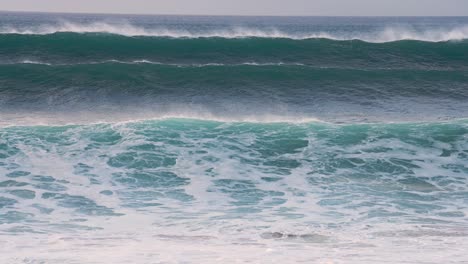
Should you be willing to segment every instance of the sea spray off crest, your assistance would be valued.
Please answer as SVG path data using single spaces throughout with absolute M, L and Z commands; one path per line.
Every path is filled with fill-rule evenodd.
M 77 23 L 66 21 L 62 21 L 55 25 L 45 25 L 22 27 L 6 26 L 0 27 L 0 34 L 48 35 L 63 32 L 88 33 L 105 33 L 133 37 L 143 36 L 152 37 L 184 38 L 280 38 L 301 40 L 306 39 L 312 39 L 351 40 L 361 40 L 367 42 L 378 43 L 391 42 L 403 40 L 414 40 L 432 42 L 438 42 L 456 40 L 463 40 L 468 38 L 468 25 L 459 25 L 446 28 L 431 28 L 420 31 L 409 26 L 396 25 L 382 28 L 377 31 L 365 33 L 361 32 L 334 33 L 330 32 L 299 33 L 293 33 L 285 31 L 272 27 L 261 28 L 240 26 L 228 27 L 222 29 L 201 31 L 182 29 L 174 29 L 162 27 L 152 28 L 147 28 L 140 26 L 136 26 L 129 23 L 108 23 L 104 22 L 84 23 Z
M 53 124 L 84 123 L 177 117 L 191 117 L 229 121 L 284 121 L 319 120 L 331 122 L 397 122 L 443 120 L 466 117 L 466 94 L 468 43 L 464 40 L 456 40 L 464 33 L 464 24 L 440 23 L 435 27 L 409 24 L 405 26 L 382 23 L 375 27 L 365 24 L 353 27 L 366 29 L 350 31 L 344 27 L 323 28 L 322 23 L 314 22 L 309 31 L 291 22 L 276 25 L 272 31 L 272 25 L 222 25 L 201 23 L 195 30 L 166 21 L 154 25 L 135 22 L 63 22 L 38 23 L 34 28 L 19 23 L 1 26 L 15 29 L 0 34 L 0 56 L 2 104 L 6 124 L 12 124 L 27 111 L 37 120 L 47 120 Z M 328 38 L 304 38 L 320 32 L 327 32 Z M 388 41 L 381 43 L 368 42 L 370 36 Z M 116 109 L 126 109 L 115 116 Z M 450 41 L 440 41 L 449 36 Z
M 107 261 L 114 263 L 183 262 L 207 263 L 246 260 L 257 263 L 282 262 L 378 263 L 384 261 L 425 263 L 464 262 L 468 238 L 468 122 L 468 67 L 467 18 L 274 18 L 74 15 L 0 13 L 0 237 L 0 254 L 7 262 L 92 263 Z

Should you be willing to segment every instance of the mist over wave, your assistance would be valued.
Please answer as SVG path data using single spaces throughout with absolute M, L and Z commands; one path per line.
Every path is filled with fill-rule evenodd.
M 119 24 L 102 22 L 84 23 L 83 24 L 65 21 L 61 21 L 59 25 L 40 25 L 23 28 L 19 28 L 11 26 L 4 26 L 0 27 L 0 34 L 11 34 L 44 35 L 63 32 L 86 33 L 103 33 L 114 34 L 132 37 L 141 36 L 177 38 L 268 38 L 281 38 L 301 40 L 302 39 L 312 39 L 321 38 L 335 40 L 360 40 L 373 43 L 381 43 L 398 41 L 403 40 L 414 40 L 432 42 L 436 42 L 456 40 L 463 40 L 468 38 L 468 25 L 459 25 L 447 28 L 437 28 L 418 30 L 409 26 L 394 26 L 384 28 L 376 32 L 362 33 L 343 33 L 339 34 L 330 32 L 290 33 L 274 28 L 236 27 L 214 30 L 203 31 L 172 29 L 161 27 L 147 28 L 126 23 Z
M 259 66 L 254 64 L 189 66 L 143 63 L 132 64 L 115 62 L 94 64 L 51 65 L 35 64 L 0 64 L 0 92 L 1 96 L 0 105 L 5 120 L 24 115 L 34 116 L 40 120 L 55 117 L 59 120 L 68 120 L 72 123 L 118 120 L 128 120 L 148 118 L 180 117 L 238 121 L 263 120 L 296 122 L 301 120 L 318 119 L 331 122 L 379 122 L 459 119 L 466 117 L 468 109 L 466 105 L 466 84 L 468 77 L 463 71 L 454 70 L 404 69 L 373 69 L 321 68 L 299 65 L 265 65 Z

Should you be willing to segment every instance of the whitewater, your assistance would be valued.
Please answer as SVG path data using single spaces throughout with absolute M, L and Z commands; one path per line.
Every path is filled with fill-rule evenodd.
M 2 263 L 402 263 L 467 263 L 468 238 L 468 19 L 464 17 L 372 18 L 362 17 L 252 17 L 160 16 L 24 13 L 0 12 L 0 254 Z

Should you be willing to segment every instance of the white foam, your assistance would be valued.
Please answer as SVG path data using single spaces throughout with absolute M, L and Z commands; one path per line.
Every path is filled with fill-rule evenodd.
M 38 61 L 30 60 L 24 60 L 19 62 L 22 64 L 31 64 L 46 65 L 51 66 L 52 64 L 50 63 Z
M 66 182 L 66 194 L 83 196 L 126 215 L 115 217 L 103 217 L 96 215 L 75 215 L 72 210 L 57 205 L 53 199 L 37 199 L 36 201 L 55 210 L 49 214 L 39 214 L 33 211 L 36 222 L 3 224 L 1 228 L 28 225 L 44 234 L 18 233 L 2 233 L 5 239 L 0 242 L 0 253 L 7 263 L 77 263 L 95 263 L 104 260 L 112 263 L 149 262 L 244 263 L 298 262 L 317 263 L 377 263 L 390 259 L 396 262 L 414 262 L 441 263 L 448 259 L 458 263 L 466 259 L 463 249 L 468 245 L 465 217 L 458 220 L 450 219 L 451 223 L 417 225 L 410 216 L 433 217 L 435 221 L 448 219 L 393 206 L 397 197 L 388 193 L 395 189 L 404 190 L 397 181 L 405 178 L 405 174 L 376 172 L 380 178 L 372 180 L 362 179 L 371 190 L 382 190 L 379 194 L 351 188 L 360 185 L 359 178 L 348 177 L 349 171 L 339 169 L 332 175 L 322 175 L 317 169 L 328 164 L 333 166 L 333 159 L 354 157 L 369 162 L 401 159 L 415 162 L 420 166 L 412 171 L 418 176 L 434 178 L 434 185 L 450 193 L 452 188 L 436 178 L 445 174 L 453 180 L 454 188 L 461 192 L 466 190 L 466 180 L 462 173 L 446 174 L 453 169 L 443 169 L 442 165 L 464 162 L 460 156 L 439 157 L 443 148 L 450 147 L 446 143 L 434 141 L 435 146 L 421 146 L 394 138 L 387 139 L 371 136 L 379 131 L 370 132 L 371 139 L 349 146 L 328 144 L 342 130 L 330 130 L 330 137 L 317 136 L 313 131 L 305 137 L 310 143 L 299 152 L 263 156 L 252 144 L 281 138 L 281 134 L 290 132 L 291 127 L 257 133 L 249 129 L 231 130 L 227 127 L 218 127 L 219 137 L 199 137 L 199 132 L 210 132 L 203 129 L 172 130 L 166 126 L 159 129 L 169 132 L 175 132 L 184 144 L 171 144 L 172 136 L 147 137 L 130 126 L 117 125 L 113 126 L 76 127 L 52 134 L 52 141 L 45 140 L 41 134 L 8 132 L 1 138 L 19 150 L 5 162 L 19 164 L 20 169 L 36 174 L 45 174 Z M 168 156 L 177 155 L 176 165 L 165 168 L 191 181 L 187 186 L 180 186 L 186 193 L 195 197 L 195 201 L 183 203 L 153 196 L 154 201 L 165 206 L 135 209 L 122 207 L 118 191 L 132 191 L 129 187 L 112 180 L 112 173 L 139 170 L 134 168 L 116 168 L 109 166 L 107 159 L 132 150 L 136 154 L 145 154 L 148 150 L 137 150 L 133 147 L 153 143 L 158 149 L 152 152 Z M 269 205 L 266 196 L 257 204 L 263 209 L 253 214 L 235 215 L 230 193 L 222 192 L 215 183 L 216 179 L 250 180 L 257 191 L 279 191 L 284 193 L 285 204 Z M 272 175 L 266 171 L 270 165 L 246 163 L 242 160 L 254 161 L 259 158 L 269 161 L 279 158 L 298 160 L 302 165 L 275 182 L 265 182 L 261 178 Z M 322 236 L 328 239 L 324 241 L 264 238 L 262 234 L 269 232 L 280 232 L 284 234 Z M 332 197 L 352 197 L 351 204 L 374 203 L 373 207 L 363 205 L 358 208 L 349 208 L 343 205 L 322 206 L 317 202 Z M 434 197 L 442 197 L 431 203 L 451 209 L 467 209 L 462 200 L 448 199 L 433 192 Z M 60 225 L 78 217 L 86 219 L 83 225 L 103 228 L 100 230 L 70 230 Z M 93 134 L 107 135 L 112 131 L 123 137 L 115 144 L 96 144 Z M 75 173 L 74 166 L 79 163 L 89 165 L 99 184 L 88 182 L 86 176 Z M 372 208 L 407 214 L 396 217 L 367 217 Z M 22 212 L 30 212 L 30 202 L 23 200 L 15 206 Z M 111 198 L 98 194 L 102 190 L 112 190 L 117 197 Z M 385 152 L 369 152 L 365 149 L 378 149 L 383 147 L 392 149 Z M 466 140 L 460 139 L 460 154 L 466 147 Z M 299 218 L 288 217 L 287 212 L 302 214 Z M 17 181 L 27 181 L 34 187 L 34 182 L 26 176 Z M 66 145 L 57 143 L 56 138 L 67 139 Z M 133 191 L 147 191 L 152 189 L 142 186 Z M 141 171 L 154 172 L 160 168 L 145 168 Z M 428 138 L 422 128 L 421 137 Z M 319 184 L 313 184 L 308 180 L 317 180 Z M 332 215 L 338 211 L 342 216 Z
M 468 25 L 461 25 L 448 28 L 435 28 L 431 29 L 417 30 L 409 26 L 390 26 L 380 31 L 367 33 L 352 33 L 345 35 L 338 33 L 325 32 L 295 33 L 290 33 L 274 28 L 261 29 L 257 28 L 241 27 L 235 27 L 224 29 L 195 32 L 194 31 L 178 29 L 170 29 L 162 27 L 152 28 L 147 28 L 126 23 L 120 23 L 116 24 L 103 22 L 98 22 L 83 24 L 65 21 L 57 25 L 42 25 L 26 28 L 19 28 L 11 26 L 5 26 L 0 29 L 0 34 L 33 34 L 44 35 L 62 32 L 89 33 L 105 33 L 114 34 L 132 37 L 137 36 L 170 37 L 168 38 L 209 38 L 213 37 L 226 38 L 248 38 L 252 37 L 263 38 L 283 38 L 299 40 L 321 38 L 336 40 L 359 40 L 378 43 L 405 40 L 416 40 L 432 42 L 437 42 L 455 40 L 462 40 L 468 38 Z
M 180 106 L 180 109 L 176 110 L 147 111 L 143 110 L 137 112 L 129 111 L 128 113 L 123 111 L 117 115 L 112 113 L 96 111 L 95 112 L 83 111 L 76 111 L 73 113 L 63 113 L 57 112 L 51 113 L 41 112 L 29 113 L 26 115 L 19 113 L 4 113 L 0 118 L 0 127 L 15 126 L 58 125 L 92 124 L 103 123 L 128 123 L 152 120 L 183 119 L 188 119 L 232 123 L 287 123 L 296 124 L 316 122 L 326 122 L 314 117 L 298 114 L 272 114 L 228 115 L 216 114 L 206 109 L 194 107 L 190 108 Z M 178 107 L 170 107 L 175 109 Z

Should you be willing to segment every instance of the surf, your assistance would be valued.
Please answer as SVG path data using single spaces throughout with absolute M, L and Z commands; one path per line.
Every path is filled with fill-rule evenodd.
M 215 262 L 338 262 L 377 263 L 391 259 L 395 262 L 436 263 L 464 261 L 463 248 L 467 248 L 468 140 L 468 63 L 467 18 L 349 17 L 218 17 L 2 13 L 0 17 L 0 237 L 0 254 L 6 262 L 44 263 L 109 262 L 117 263 L 184 262 L 210 263 Z

